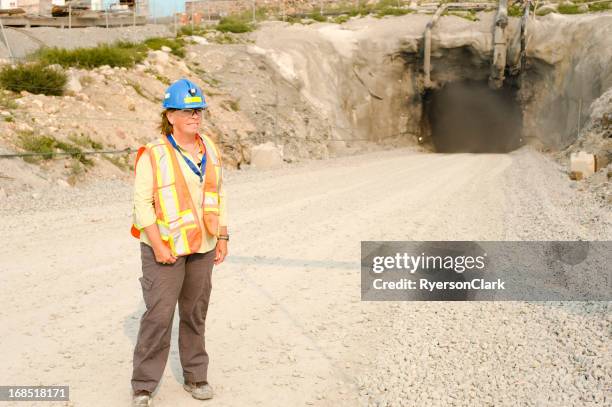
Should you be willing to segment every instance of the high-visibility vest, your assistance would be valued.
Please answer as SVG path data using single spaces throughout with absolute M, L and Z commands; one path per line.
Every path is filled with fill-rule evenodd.
M 175 150 L 166 137 L 162 137 L 140 148 L 136 158 L 135 168 L 140 157 L 144 151 L 148 151 L 151 161 L 154 177 L 153 193 L 154 199 L 154 206 L 159 230 L 163 243 L 170 248 L 173 255 L 180 256 L 197 252 L 201 245 L 202 233 L 196 209 L 181 170 Z M 202 190 L 203 222 L 208 233 L 217 237 L 219 233 L 219 197 L 218 193 L 222 180 L 222 169 L 219 151 L 211 139 L 205 135 L 199 136 L 205 145 L 206 162 L 204 180 Z M 142 228 L 136 221 L 135 216 L 131 231 L 134 237 L 139 238 Z

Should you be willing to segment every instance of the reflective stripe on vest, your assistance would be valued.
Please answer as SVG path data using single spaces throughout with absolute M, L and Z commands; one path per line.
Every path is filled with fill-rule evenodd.
M 200 225 L 196 218 L 197 211 L 195 207 L 177 159 L 176 152 L 166 138 L 160 138 L 144 147 L 149 151 L 154 177 L 154 203 L 158 226 L 162 240 L 171 250 L 175 257 L 195 252 L 200 248 L 202 237 Z M 206 149 L 206 160 L 205 177 L 202 190 L 203 198 L 203 222 L 207 231 L 212 235 L 218 236 L 219 230 L 218 224 L 219 204 L 218 190 L 222 179 L 222 173 L 220 157 L 215 145 L 208 136 L 201 136 Z M 132 235 L 139 238 L 142 228 L 134 222 L 132 229 Z
M 208 136 L 202 135 L 201 137 L 205 147 L 207 156 L 205 172 L 205 177 L 203 189 L 203 199 L 202 199 L 204 223 L 207 230 L 214 235 L 218 235 L 219 229 L 218 219 L 219 211 L 219 198 L 218 193 L 222 180 L 222 167 L 219 153 L 216 146 Z

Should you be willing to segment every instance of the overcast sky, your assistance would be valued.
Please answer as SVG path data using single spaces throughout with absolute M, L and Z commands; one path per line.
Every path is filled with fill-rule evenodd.
M 159 17 L 163 16 L 167 16 L 171 15 L 175 11 L 180 12 L 184 11 L 185 0 L 149 0 L 149 11 L 151 16 L 155 15 Z M 105 0 L 105 5 L 113 4 L 114 3 L 118 3 L 118 0 Z

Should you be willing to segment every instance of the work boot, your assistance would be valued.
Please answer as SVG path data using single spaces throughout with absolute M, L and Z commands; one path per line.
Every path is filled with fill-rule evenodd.
M 147 391 L 143 390 L 134 393 L 132 403 L 132 407 L 151 407 L 152 405 L 152 400 L 151 393 Z
M 199 382 L 195 383 L 189 382 L 185 382 L 183 387 L 187 392 L 191 393 L 192 397 L 196 399 L 201 400 L 211 399 L 213 396 L 213 390 L 211 386 L 206 382 Z

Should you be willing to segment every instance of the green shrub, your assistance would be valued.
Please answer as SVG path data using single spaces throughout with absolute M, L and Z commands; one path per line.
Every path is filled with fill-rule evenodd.
M 61 48 L 43 48 L 33 56 L 45 64 L 58 64 L 64 67 L 73 67 L 89 69 L 105 65 L 113 67 L 131 67 L 136 63 L 141 62 L 146 56 L 146 50 L 142 45 L 126 42 L 120 42 L 113 44 L 102 44 L 95 47 L 87 48 L 78 48 L 70 50 Z
M 221 107 L 228 111 L 239 111 L 240 109 L 239 102 L 234 100 L 229 100 L 231 101 L 226 101 L 222 102 Z
M 214 43 L 221 44 L 235 44 L 240 42 L 234 37 L 232 33 L 230 33 L 226 32 L 221 35 L 217 35 L 211 38 L 210 41 Z
M 169 86 L 171 84 L 171 80 L 168 77 L 155 73 L 155 75 L 154 75 L 157 80 L 165 85 Z
M 559 4 L 558 8 L 558 12 L 562 14 L 580 14 L 584 12 L 580 10 L 578 5 L 572 4 Z
M 174 39 L 170 38 L 154 37 L 155 38 L 150 38 L 144 41 L 144 44 L 149 48 L 155 50 L 161 50 L 162 46 L 166 46 L 170 48 L 172 54 L 182 58 L 185 56 L 185 51 L 184 47 L 186 42 L 181 38 Z
M 342 24 L 348 21 L 351 18 L 347 15 L 339 15 L 333 19 L 333 22 L 338 24 Z
M 598 3 L 589 5 L 589 11 L 596 11 L 594 12 L 601 11 L 605 11 L 609 9 L 610 9 L 611 2 L 601 2 L 603 3 Z
M 69 140 L 76 145 L 80 146 L 87 149 L 91 148 L 95 150 L 101 150 L 103 147 L 102 143 L 98 142 L 94 140 L 88 135 L 82 133 L 79 135 L 73 133 L 68 136 Z
M 193 63 L 195 65 L 188 65 L 188 67 L 191 71 L 195 72 L 198 76 L 201 76 L 206 74 L 206 71 L 198 66 L 195 66 L 196 64 L 195 60 Z M 169 79 L 166 78 L 167 81 L 168 79 L 168 86 L 169 84 Z M 159 78 L 157 79 L 161 81 L 163 81 L 159 79 Z
M 130 86 L 134 89 L 137 94 L 144 98 L 148 98 L 148 95 L 147 95 L 142 87 L 139 83 L 129 80 L 128 80 L 126 84 Z
M 203 26 L 197 25 L 191 26 L 193 25 L 190 24 L 183 26 L 179 29 L 178 35 L 181 36 L 204 35 L 208 31 Z
M 14 101 L 14 97 L 9 93 L 11 92 L 4 92 L 0 93 L 0 108 L 11 110 L 12 109 L 16 109 L 18 106 L 16 102 Z
M 27 152 L 44 154 L 40 157 L 48 159 L 52 158 L 55 151 L 55 139 L 48 136 L 37 136 L 31 131 L 22 131 L 18 133 L 18 145 Z M 26 160 L 31 162 L 33 160 Z
M 93 161 L 87 158 L 79 147 L 54 138 L 46 135 L 37 135 L 31 131 L 22 131 L 18 133 L 18 143 L 21 148 L 28 152 L 35 153 L 40 153 L 42 158 L 47 160 L 53 158 L 57 149 L 70 154 L 71 157 L 76 159 L 81 163 L 88 166 L 93 165 Z M 27 157 L 26 161 L 31 162 L 37 162 L 40 157 Z
M 28 64 L 21 64 L 13 66 L 6 66 L 0 70 L 0 86 L 11 91 L 16 92 L 27 91 L 34 94 L 57 95 L 62 95 L 67 81 L 67 75 L 63 72 L 49 67 L 41 63 L 30 63 Z
M 513 17 L 521 17 L 523 14 L 523 9 L 520 4 L 514 4 L 508 7 L 508 16 Z
M 246 21 L 238 19 L 234 17 L 226 17 L 221 19 L 216 27 L 217 30 L 223 32 L 242 33 L 249 32 L 253 30 L 252 24 Z
M 379 0 L 375 5 L 375 9 L 380 9 L 388 7 L 397 7 L 398 5 L 398 1 L 396 0 Z
M 55 148 L 56 148 L 70 154 L 71 157 L 77 159 L 81 163 L 85 165 L 89 166 L 93 165 L 93 160 L 89 159 L 84 155 L 82 150 L 77 146 L 59 140 L 55 140 Z
M 308 15 L 309 18 L 318 22 L 325 22 L 327 21 L 327 17 L 322 15 L 319 10 L 317 10 Z
M 411 10 L 400 8 L 398 6 L 398 0 L 381 0 L 374 6 L 373 10 L 375 13 L 375 17 L 380 18 L 389 15 L 398 16 L 407 14 L 412 12 Z
M 120 169 L 124 171 L 130 170 L 130 171 L 134 169 L 132 164 L 130 158 L 129 154 L 111 155 L 104 154 L 102 157 L 116 166 Z
M 79 161 L 73 161 L 70 163 L 67 181 L 71 186 L 75 186 L 81 176 L 85 171 L 83 167 Z
M 364 16 L 368 15 L 373 11 L 375 6 L 368 4 L 365 0 L 361 0 L 358 5 L 356 7 L 351 5 L 343 10 L 345 12 L 351 17 L 354 17 L 360 15 L 360 16 Z
M 446 10 L 442 15 L 451 15 L 465 19 L 469 21 L 478 21 L 478 18 L 476 14 L 473 10 L 469 10 L 463 11 L 464 10 L 456 11 L 450 11 Z
M 209 77 L 205 78 L 203 76 L 202 80 L 210 86 L 212 87 L 216 87 L 221 83 L 217 79 L 213 77 Z
M 119 40 L 111 44 L 119 48 L 124 49 L 140 51 L 141 52 L 146 53 L 147 49 L 145 45 L 142 43 L 138 43 L 130 41 L 123 40 Z
M 287 16 L 286 21 L 287 22 L 291 24 L 293 24 L 297 23 L 301 24 L 302 22 L 301 18 L 297 17 L 289 16 Z
M 544 16 L 552 13 L 556 13 L 556 11 L 550 8 L 546 8 L 540 7 L 535 10 L 535 14 L 538 16 Z

